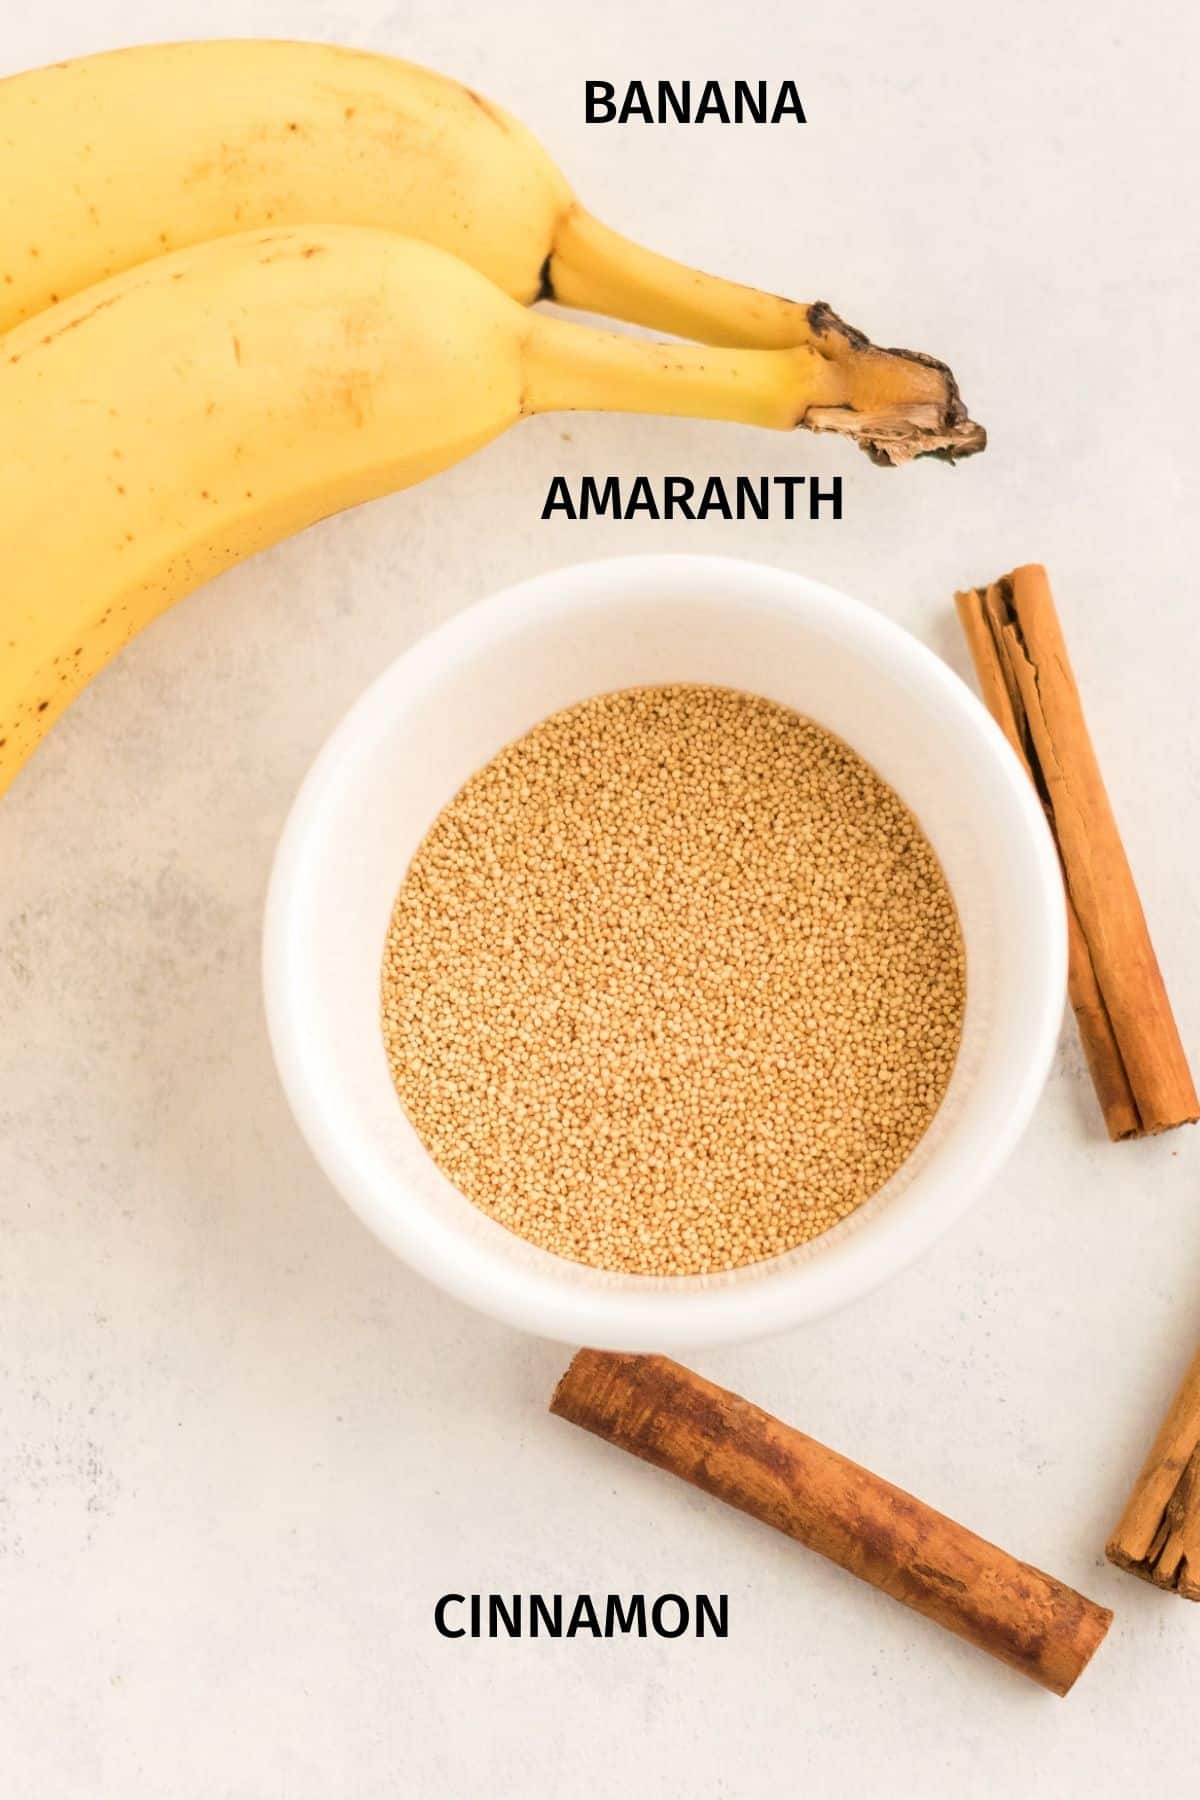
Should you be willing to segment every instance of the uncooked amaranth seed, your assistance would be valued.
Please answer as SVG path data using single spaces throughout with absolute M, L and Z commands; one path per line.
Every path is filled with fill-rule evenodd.
M 612 692 L 553 715 L 480 768 L 440 814 L 414 856 L 391 915 L 382 974 L 383 1031 L 392 1078 L 413 1127 L 443 1172 L 479 1209 L 543 1248 L 594 1267 L 659 1276 L 730 1270 L 785 1251 L 833 1227 L 885 1183 L 922 1137 L 945 1091 L 957 1052 L 965 999 L 964 955 L 955 907 L 934 852 L 901 800 L 850 747 L 813 722 L 769 700 L 716 687 L 676 685 Z

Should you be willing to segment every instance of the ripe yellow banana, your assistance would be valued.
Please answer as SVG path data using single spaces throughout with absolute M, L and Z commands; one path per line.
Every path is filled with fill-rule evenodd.
M 141 626 L 219 570 L 327 514 L 416 481 L 457 461 L 531 412 L 578 408 L 700 416 L 788 429 L 800 423 L 885 441 L 939 406 L 939 373 L 874 350 L 833 362 L 812 346 L 766 351 L 651 343 L 528 312 L 463 262 L 429 245 L 373 228 L 335 225 L 273 228 L 228 236 L 144 263 L 43 312 L 0 340 L 0 790 L 72 697 Z M 911 398 L 915 377 L 928 380 L 925 399 Z
M 318 44 L 239 40 L 146 46 L 94 56 L 0 80 L 0 331 L 104 278 L 171 250 L 254 227 L 322 221 L 383 227 L 433 243 L 467 261 L 523 305 L 542 297 L 714 344 L 765 348 L 812 344 L 833 362 L 854 358 L 868 343 L 823 304 L 801 305 L 691 270 L 642 248 L 591 218 L 536 140 L 508 113 L 452 80 L 392 58 Z M 968 421 L 953 378 L 945 366 L 914 354 L 911 398 L 928 404 L 935 372 L 938 404 L 904 451 L 963 455 L 983 447 L 984 433 Z

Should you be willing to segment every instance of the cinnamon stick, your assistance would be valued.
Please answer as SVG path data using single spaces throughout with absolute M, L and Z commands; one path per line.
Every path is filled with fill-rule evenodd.
M 1119 1523 L 1105 1550 L 1112 1563 L 1158 1586 L 1192 1600 L 1200 1600 L 1200 1356 L 1197 1352 L 1147 1457 Z
M 956 603 L 986 702 L 1025 766 L 1039 794 L 1059 851 L 1066 889 L 1069 942 L 1069 990 L 1088 1064 L 1110 1137 L 1116 1141 L 1160 1132 L 1200 1118 L 1200 1105 L 1131 872 L 1093 748 L 1045 570 L 1039 565 L 1026 565 L 988 585 L 956 594 Z
M 892 1485 L 749 1403 L 664 1357 L 585 1351 L 578 1352 L 555 1390 L 549 1410 L 772 1526 L 1060 1695 L 1070 1690 L 1108 1630 L 1113 1614 L 1063 1584 L 1004 1552 Z

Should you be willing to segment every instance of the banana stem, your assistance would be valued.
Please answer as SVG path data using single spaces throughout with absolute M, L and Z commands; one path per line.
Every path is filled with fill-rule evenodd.
M 524 348 L 522 411 L 595 410 L 723 419 L 784 431 L 798 426 L 850 435 L 876 461 L 893 465 L 923 454 L 964 455 L 983 446 L 983 432 L 947 399 L 946 374 L 940 366 L 844 340 L 835 356 L 818 343 L 772 349 L 732 348 L 680 343 L 658 343 L 596 330 L 543 315 L 533 315 Z
M 650 250 L 615 232 L 576 204 L 560 223 L 544 276 L 545 296 L 567 307 L 636 323 L 660 332 L 721 346 L 769 349 L 811 344 L 820 336 L 821 310 L 697 271 Z
M 779 430 L 792 429 L 810 401 L 819 398 L 836 404 L 844 383 L 810 348 L 779 352 L 722 349 L 690 344 L 659 343 L 602 331 L 539 315 L 534 318 L 524 357 L 524 412 L 587 410 L 658 414 L 728 420 Z

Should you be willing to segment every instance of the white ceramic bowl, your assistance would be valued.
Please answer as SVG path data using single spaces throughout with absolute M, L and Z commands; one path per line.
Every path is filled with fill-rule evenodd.
M 1049 833 L 1027 779 L 991 718 L 958 678 L 914 638 L 875 612 L 795 573 L 723 558 L 657 555 L 604 561 L 549 573 L 489 598 L 455 617 L 392 665 L 353 707 L 316 760 L 292 809 L 276 858 L 266 909 L 264 968 L 269 1031 L 283 1083 L 299 1125 L 327 1175 L 371 1229 L 420 1272 L 472 1306 L 535 1333 L 596 1347 L 656 1350 L 752 1338 L 817 1317 L 871 1288 L 935 1241 L 993 1176 L 1025 1126 L 1047 1072 L 1062 1012 L 1066 957 L 1063 889 Z M 632 685 L 681 681 L 730 685 L 786 703 L 842 736 L 886 778 L 915 813 L 938 853 L 958 905 L 967 952 L 968 994 L 962 1046 L 947 1095 L 923 1141 L 883 1189 L 837 1228 L 797 1250 L 726 1275 L 679 1278 L 628 1276 L 586 1269 L 536 1248 L 477 1211 L 440 1173 L 411 1128 L 391 1085 L 379 1024 L 380 961 L 391 906 L 412 855 L 435 816 L 474 770 L 549 713 L 588 696 Z

